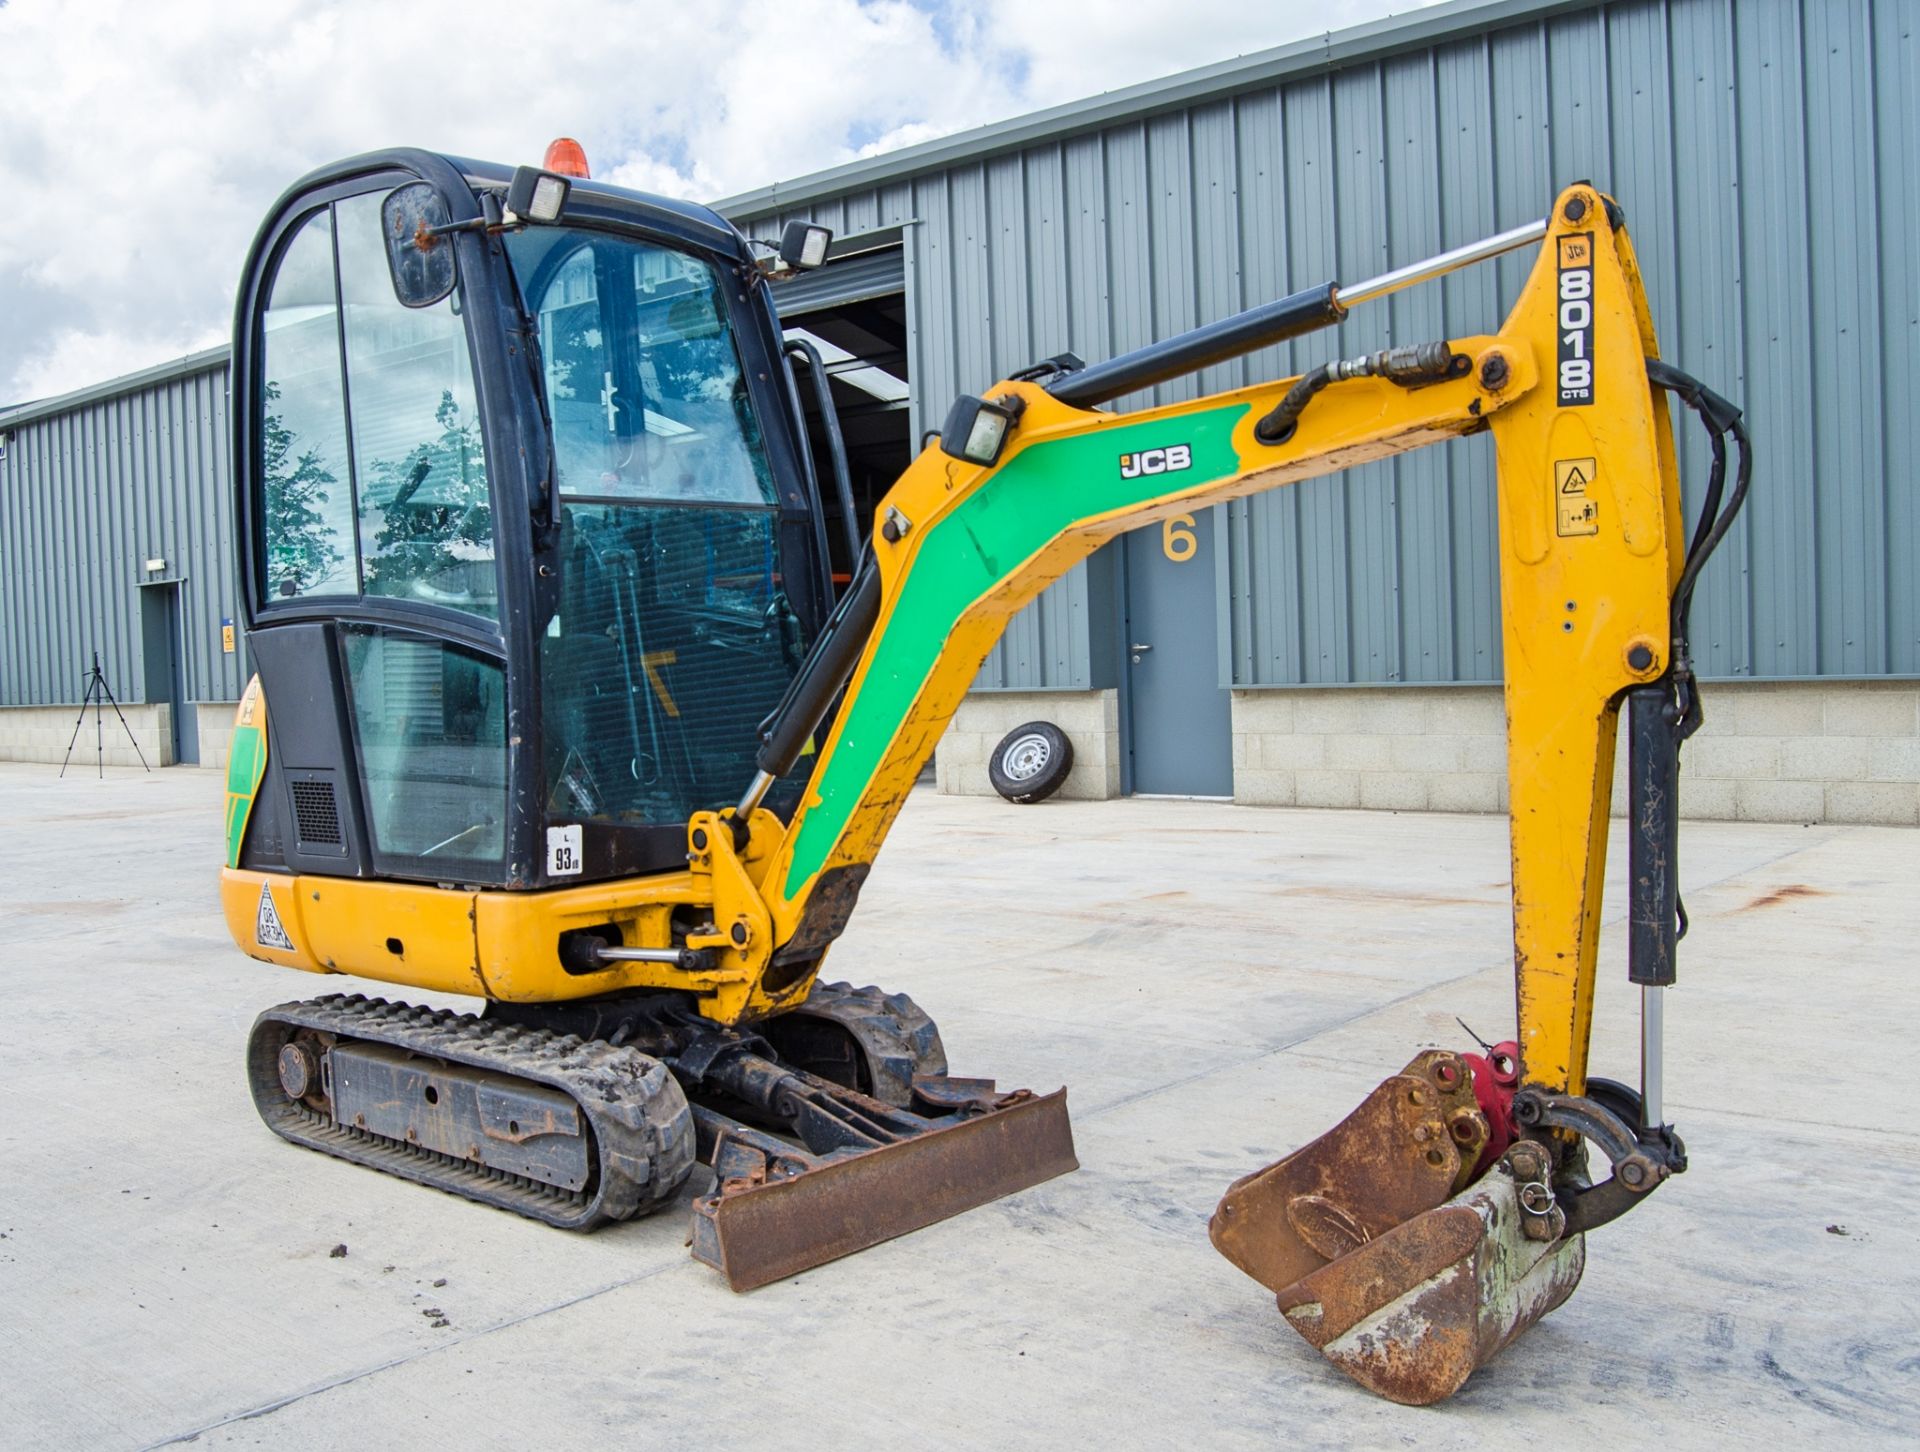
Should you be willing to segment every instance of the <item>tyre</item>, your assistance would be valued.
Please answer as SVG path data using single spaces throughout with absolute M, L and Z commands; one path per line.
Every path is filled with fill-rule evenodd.
M 1064 733 L 1050 722 L 1036 721 L 1019 726 L 999 742 L 989 759 L 989 775 L 996 792 L 1015 803 L 1035 803 L 1053 795 L 1065 782 L 1073 764 L 1072 745 Z

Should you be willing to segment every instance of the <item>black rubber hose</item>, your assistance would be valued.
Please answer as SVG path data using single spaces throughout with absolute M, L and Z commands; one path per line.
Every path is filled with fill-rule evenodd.
M 1373 376 L 1403 387 L 1416 387 L 1463 375 L 1470 366 L 1470 359 L 1454 353 L 1449 342 L 1443 340 L 1386 349 L 1360 357 L 1326 363 L 1295 381 L 1280 403 L 1254 425 L 1256 441 L 1273 447 L 1289 441 L 1308 402 L 1331 383 Z
M 816 405 L 821 414 L 823 431 L 827 439 L 837 498 L 842 510 L 850 565 L 858 561 L 863 543 L 863 537 L 852 493 L 847 455 L 825 365 L 818 350 L 804 339 L 787 339 L 787 351 L 802 356 L 808 363 L 815 392 Z
M 1279 404 L 1256 423 L 1254 431 L 1257 442 L 1268 445 L 1278 445 L 1287 442 L 1296 430 L 1298 420 L 1308 403 L 1332 381 L 1331 365 L 1323 364 L 1296 380 Z

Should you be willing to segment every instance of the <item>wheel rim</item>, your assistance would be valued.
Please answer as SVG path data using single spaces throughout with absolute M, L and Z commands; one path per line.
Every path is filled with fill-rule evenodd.
M 1017 738 L 1003 751 L 1001 761 L 1002 769 L 1010 779 L 1023 782 L 1033 778 L 1046 768 L 1052 756 L 1050 744 L 1046 737 L 1038 733 L 1028 733 Z

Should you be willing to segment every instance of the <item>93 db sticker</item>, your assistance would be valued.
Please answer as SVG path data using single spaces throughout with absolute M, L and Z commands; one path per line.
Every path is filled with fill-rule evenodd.
M 549 876 L 581 875 L 583 869 L 583 829 L 579 824 L 547 828 L 547 872 Z
M 256 916 L 256 941 L 261 946 L 282 951 L 294 951 L 294 944 L 283 926 L 272 897 L 270 886 L 263 884 Z
M 1558 402 L 1561 407 L 1592 405 L 1594 401 L 1593 320 L 1593 233 L 1563 235 L 1558 241 Z

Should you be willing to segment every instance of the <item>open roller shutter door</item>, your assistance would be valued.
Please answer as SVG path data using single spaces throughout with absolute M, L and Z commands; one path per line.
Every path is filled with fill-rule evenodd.
M 771 293 L 779 316 L 784 320 L 853 302 L 904 292 L 904 253 L 898 246 L 863 253 L 828 264 L 775 285 Z

